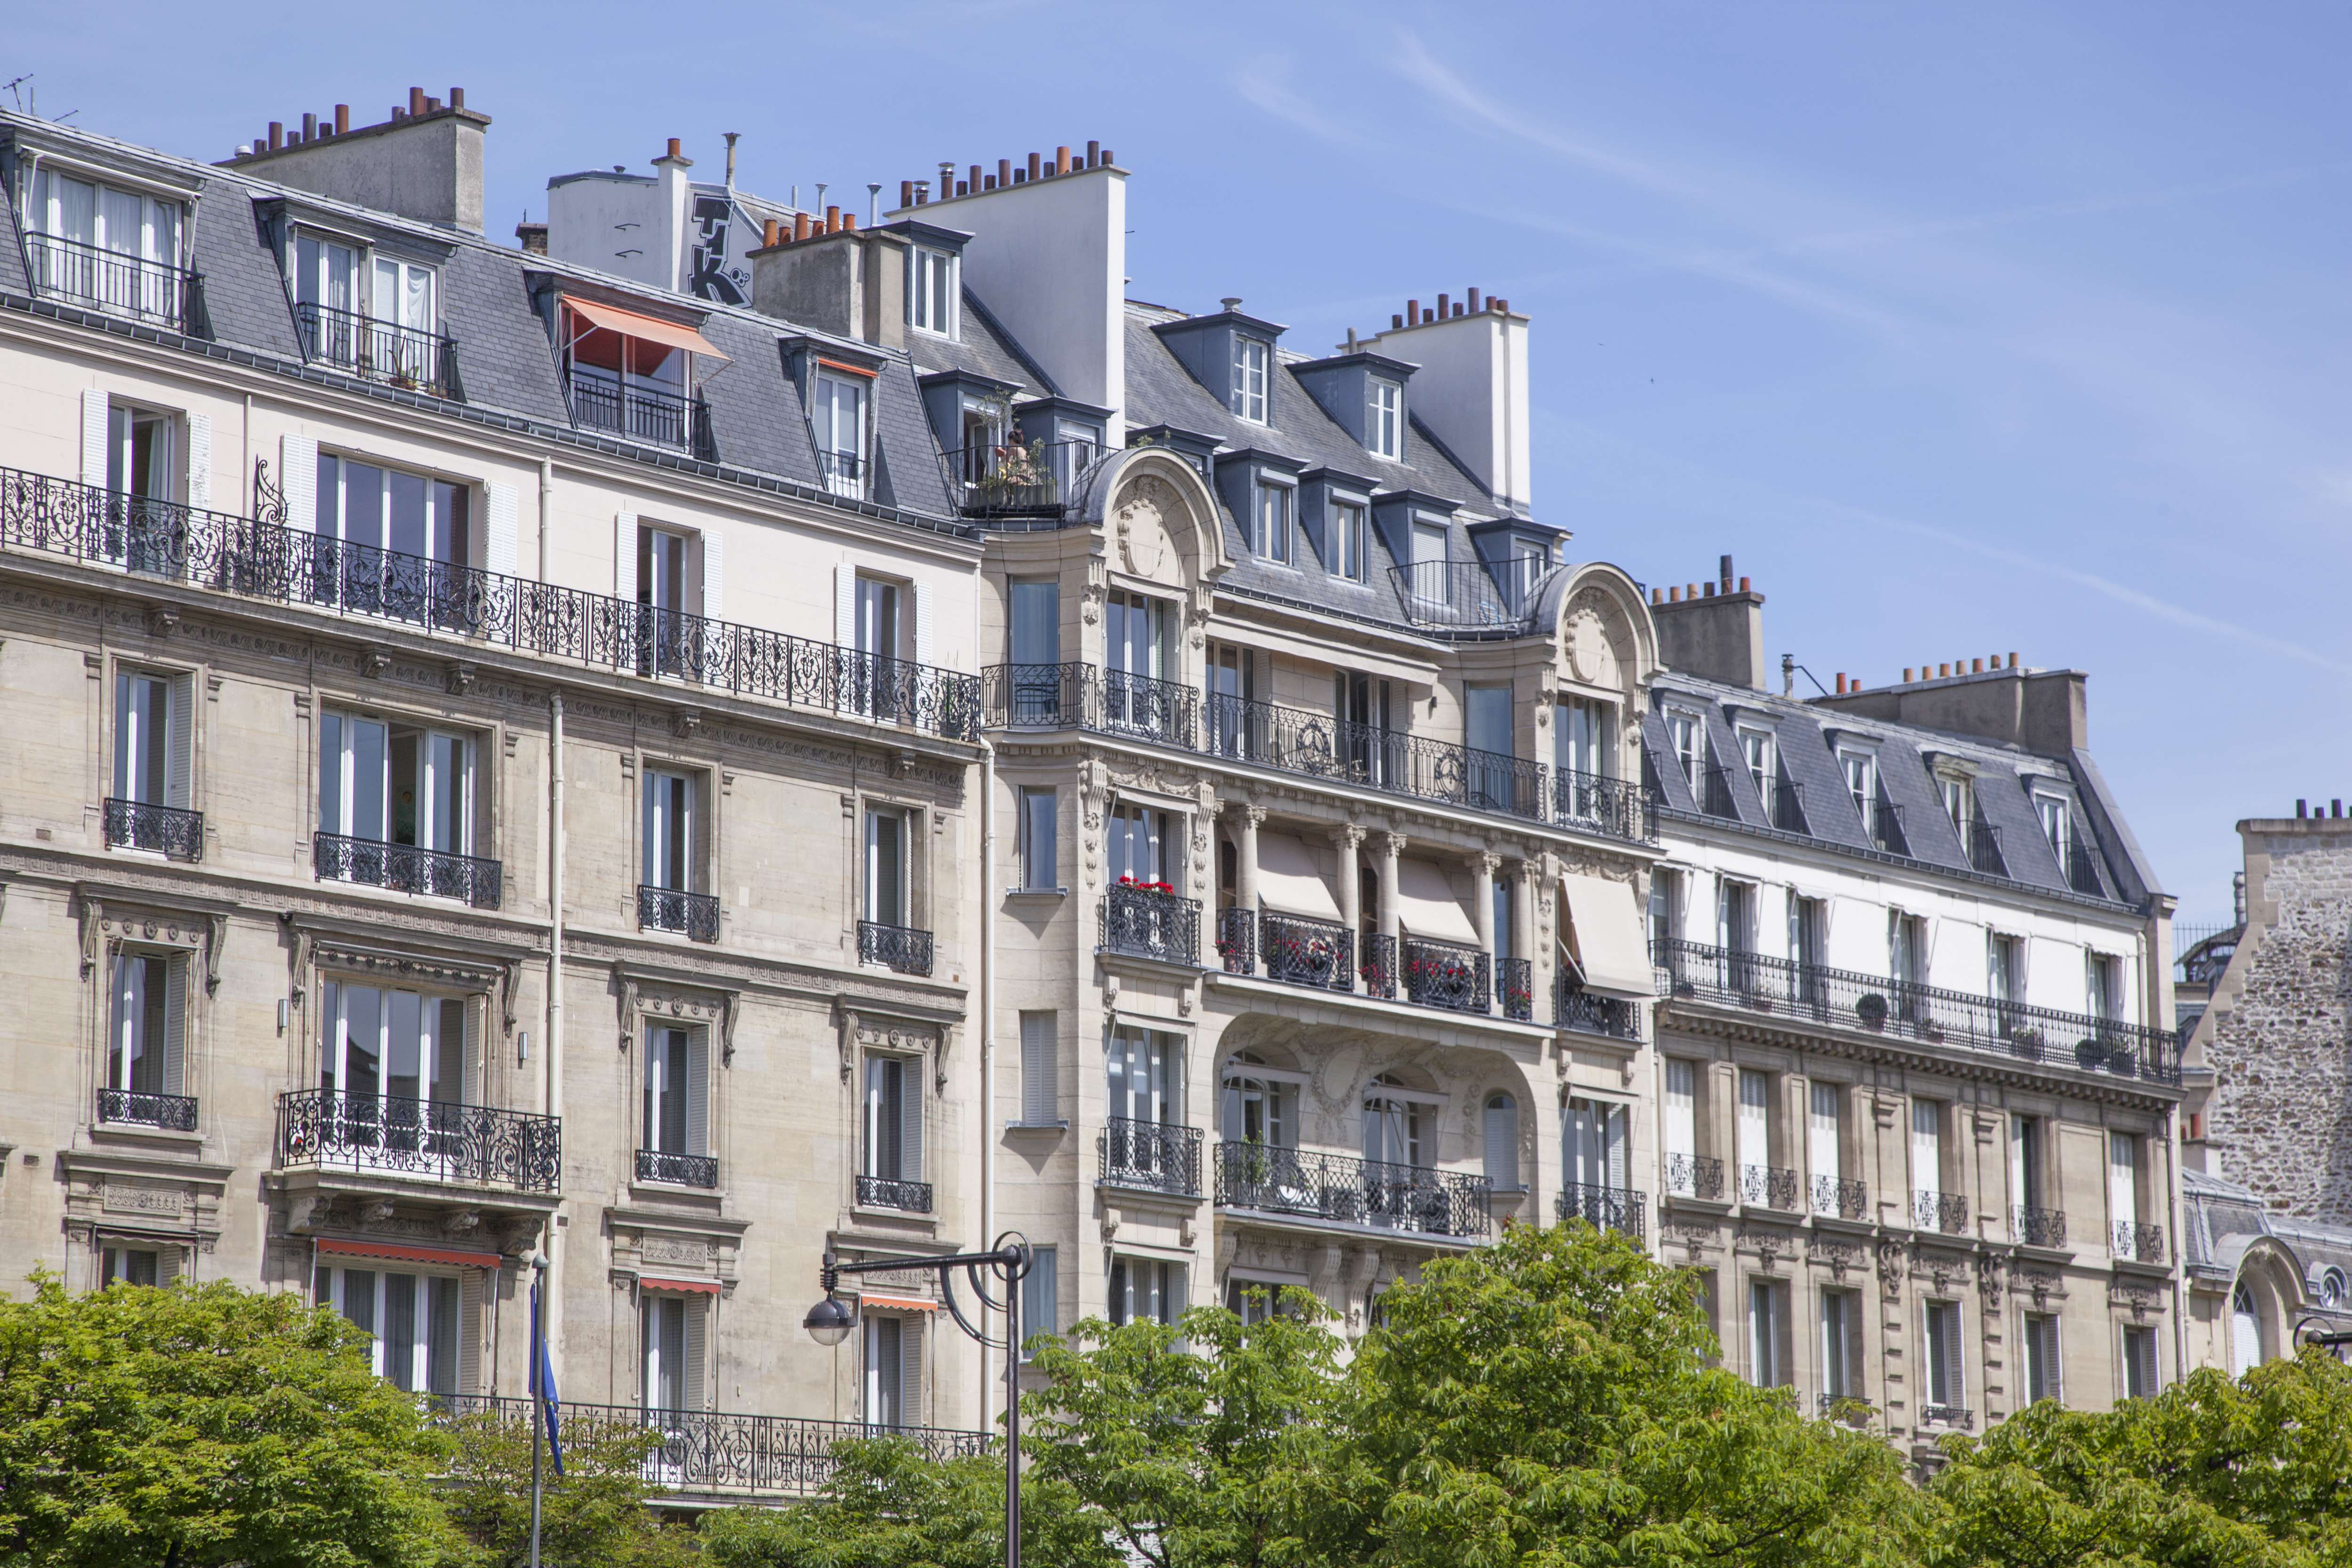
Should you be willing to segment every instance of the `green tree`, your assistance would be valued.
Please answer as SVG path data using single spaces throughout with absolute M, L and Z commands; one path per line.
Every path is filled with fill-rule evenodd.
M 640 1425 L 570 1426 L 563 1434 L 565 1473 L 559 1478 L 548 1468 L 542 1476 L 541 1556 L 550 1568 L 668 1568 L 692 1560 L 694 1533 L 685 1525 L 666 1525 L 648 1503 L 657 1490 L 647 1461 L 661 1445 L 661 1432 Z M 528 1420 L 481 1413 L 457 1421 L 446 1504 L 453 1523 L 475 1551 L 481 1568 L 513 1568 L 529 1561 L 532 1431 Z
M 291 1295 L 249 1293 L 226 1283 L 165 1289 L 123 1287 L 70 1295 L 52 1275 L 35 1274 L 31 1300 L 0 1302 L 0 1561 L 67 1568 L 152 1564 L 178 1568 L 235 1564 L 260 1568 L 404 1568 L 443 1562 L 455 1543 L 431 1488 L 446 1443 L 425 1422 L 415 1400 L 370 1372 L 365 1333 Z

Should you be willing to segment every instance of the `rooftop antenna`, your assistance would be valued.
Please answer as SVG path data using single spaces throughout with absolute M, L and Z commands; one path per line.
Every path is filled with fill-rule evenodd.
M 0 83 L 0 90 L 6 90 L 12 93 L 18 112 L 25 112 L 24 94 L 21 89 L 22 84 L 31 80 L 34 73 L 25 73 L 5 83 Z
M 829 184 L 825 182 L 819 182 L 815 184 L 816 199 L 813 211 L 821 214 L 824 208 L 824 196 Z
M 883 185 L 878 182 L 869 182 L 867 187 L 869 194 L 869 214 L 868 227 L 878 226 L 878 196 Z

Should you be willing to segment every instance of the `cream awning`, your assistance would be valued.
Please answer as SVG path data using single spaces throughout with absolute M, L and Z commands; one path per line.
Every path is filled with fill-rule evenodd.
M 1643 923 L 1631 884 L 1598 877 L 1570 873 L 1561 876 L 1563 900 L 1570 924 L 1569 942 L 1583 972 L 1586 989 L 1601 994 L 1628 999 L 1646 999 L 1655 995 L 1654 969 L 1647 952 Z
M 1404 931 L 1416 937 L 1472 946 L 1479 944 L 1476 930 L 1442 869 L 1430 862 L 1408 858 L 1399 860 L 1397 897 L 1400 923 Z
M 1291 835 L 1261 831 L 1258 835 L 1258 898 L 1260 908 L 1339 924 L 1342 917 L 1324 877 L 1303 841 Z

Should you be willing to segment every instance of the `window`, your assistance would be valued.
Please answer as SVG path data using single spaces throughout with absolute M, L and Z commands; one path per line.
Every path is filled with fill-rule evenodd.
M 112 797 L 130 805 L 186 810 L 190 804 L 192 678 L 167 676 L 121 670 L 116 680 Z M 142 847 L 164 847 L 175 840 L 159 822 L 145 821 L 153 815 L 127 810 L 119 833 L 110 823 L 110 842 Z
M 1503 1091 L 1488 1095 L 1484 1107 L 1482 1122 L 1484 1171 L 1494 1191 L 1511 1192 L 1521 1190 L 1517 1104 L 1514 1097 Z
M 1058 1018 L 1055 1011 L 1024 1011 L 1020 1014 L 1022 1123 L 1028 1127 L 1055 1126 L 1061 1121 L 1058 1098 Z
M 2095 1018 L 2107 1022 L 2121 1022 L 2123 1010 L 2122 984 L 2122 960 L 2115 955 L 2093 952 L 2086 954 L 2086 1011 Z
M 1281 1299 L 1284 1291 L 1294 1287 L 1271 1279 L 1229 1275 L 1226 1294 L 1226 1307 L 1247 1326 L 1261 1323 L 1278 1314 L 1292 1315 L 1295 1310 Z
M 119 1285 L 154 1287 L 171 1283 L 177 1277 L 179 1254 L 176 1248 L 168 1250 L 109 1244 L 100 1248 L 100 1288 Z
M 1328 524 L 1330 542 L 1329 570 L 1332 575 L 1358 583 L 1367 581 L 1368 569 L 1365 507 L 1359 502 L 1335 500 L 1328 504 Z
M 716 352 L 688 330 L 606 307 L 566 304 L 564 368 L 572 419 L 579 426 L 613 434 L 628 440 L 701 450 L 708 440 L 701 407 L 692 390 L 693 343 L 706 355 Z M 643 331 L 661 336 L 640 336 L 591 321 L 591 308 L 604 320 L 640 323 Z
M 449 1275 L 322 1266 L 315 1273 L 315 1300 L 374 1336 L 370 1350 L 372 1371 L 402 1390 L 446 1396 L 458 1394 L 462 1320 L 477 1314 L 463 1310 L 461 1280 Z
M 1939 796 L 1945 812 L 1957 830 L 1966 837 L 1973 818 L 1973 804 L 1971 785 L 1966 778 L 1939 774 L 1937 781 Z
M 643 1291 L 640 1295 L 641 1367 L 643 1408 L 648 1415 L 674 1416 L 704 1408 L 705 1302 L 676 1294 Z
M 1790 1382 L 1790 1355 L 1786 1345 L 1789 1333 L 1788 1287 L 1784 1281 L 1750 1280 L 1748 1309 L 1748 1344 L 1750 1381 L 1759 1387 L 1782 1387 Z
M 1292 486 L 1261 479 L 1255 485 L 1255 529 L 1252 550 L 1264 560 L 1288 565 L 1292 561 L 1293 506 L 1294 490 Z
M 1669 714 L 1667 722 L 1678 769 L 1695 799 L 1701 795 L 1706 762 L 1706 742 L 1702 721 L 1696 714 L 1674 712 Z
M 908 819 L 905 811 L 870 805 L 865 813 L 865 919 L 874 923 L 902 928 L 909 926 Z
M 1412 526 L 1411 540 L 1412 594 L 1417 599 L 1432 605 L 1447 605 L 1451 598 L 1447 560 L 1448 530 L 1441 521 L 1416 521 Z
M 1865 1217 L 1841 1190 L 1843 1174 L 1843 1097 L 1838 1085 L 1815 1081 L 1809 1086 L 1808 1123 L 1808 1149 L 1812 1191 L 1812 1211 L 1817 1214 L 1839 1214 L 1856 1220 Z
M 1109 1118 L 1151 1127 L 1182 1125 L 1182 1038 L 1178 1035 L 1122 1026 L 1114 1029 L 1106 1052 L 1108 1081 L 1107 1114 Z
M 187 955 L 122 951 L 112 961 L 105 1078 L 100 1101 L 100 1120 L 194 1130 L 193 1105 L 173 1104 L 184 1093 Z
M 1391 459 L 1401 459 L 1402 426 L 1402 388 L 1399 384 L 1376 377 L 1369 380 L 1366 431 L 1368 450 L 1374 455 Z
M 1059 889 L 1056 853 L 1058 824 L 1056 790 L 1054 786 L 1024 787 L 1020 791 L 1019 846 L 1022 860 L 1024 890 L 1053 892 Z
M 1889 979 L 1898 989 L 1925 985 L 1927 976 L 1927 919 L 1891 910 L 1889 913 Z M 1911 1017 L 1918 1006 L 1917 998 L 1906 994 L 1899 999 L 1906 1018 Z
M 900 660 L 907 658 L 905 605 L 913 595 L 903 584 L 855 574 L 848 584 L 850 599 L 846 626 L 840 626 L 856 655 L 850 671 L 850 699 L 853 710 L 867 716 L 896 717 L 902 709 Z
M 1117 1257 L 1111 1262 L 1109 1287 L 1110 1320 L 1115 1326 L 1134 1322 L 1154 1322 L 1169 1326 L 1176 1325 L 1185 1307 L 1185 1266 L 1180 1262 Z
M 1012 581 L 1009 585 L 1011 663 L 1022 666 L 1054 666 L 1059 664 L 1059 636 L 1058 580 L 1051 578 Z
M 921 1424 L 917 1417 L 920 1401 L 922 1323 L 915 1316 L 866 1314 L 863 1338 L 864 1415 L 867 1426 L 895 1429 Z
M 1578 1097 L 1570 1099 L 1563 1118 L 1563 1181 L 1573 1186 L 1618 1194 L 1629 1187 L 1627 1106 Z
M 1260 424 L 1268 424 L 1268 370 L 1271 346 L 1265 341 L 1237 335 L 1234 340 L 1232 412 L 1242 419 Z
M 369 843 L 403 845 L 451 856 L 472 856 L 475 847 L 477 746 L 473 737 L 330 711 L 320 717 L 320 830 L 326 835 Z M 380 857 L 349 856 L 321 861 L 321 874 L 397 886 L 384 872 L 391 863 Z M 429 881 L 411 891 L 455 891 Z
M 648 768 L 643 774 L 641 881 L 647 887 L 677 892 L 699 892 L 703 880 L 698 833 L 698 777 L 688 773 Z
M 2231 1372 L 2233 1376 L 2242 1376 L 2261 1364 L 2264 1358 L 2263 1336 L 2258 1306 L 2252 1288 L 2244 1279 L 2234 1282 L 2231 1299 Z
M 415 1165 L 427 1149 L 426 1123 L 439 1123 L 443 1115 L 425 1116 L 424 1106 L 453 1110 L 466 1102 L 474 1058 L 471 1014 L 463 999 L 330 981 L 324 988 L 320 1089 L 333 1101 L 333 1134 L 352 1144 L 363 1165 L 375 1157 L 393 1169 Z
M 316 533 L 341 546 L 315 557 L 313 592 L 320 600 L 362 612 L 439 624 L 464 611 L 459 570 L 472 562 L 471 489 L 463 484 L 323 454 L 317 459 Z
M 646 1029 L 641 1149 L 655 1159 L 639 1161 L 638 1178 L 703 1186 L 715 1184 L 715 1173 L 698 1168 L 710 1151 L 708 1122 L 709 1079 L 707 1036 L 703 1030 L 654 1025 Z
M 1574 696 L 1560 702 L 1556 718 L 1555 747 L 1558 768 L 1586 779 L 1612 778 L 1616 773 L 1614 752 L 1615 710 L 1612 703 Z
M 294 242 L 290 282 L 306 355 L 351 373 L 436 391 L 442 388 L 445 373 L 435 314 L 436 272 L 428 266 L 382 254 L 369 257 L 362 246 L 326 236 L 299 232 Z
M 871 1053 L 866 1058 L 866 1086 L 859 1174 L 859 1200 L 864 1203 L 919 1213 L 930 1212 L 930 1197 L 924 1175 L 924 1128 L 923 1059 Z
M 1774 739 L 1770 732 L 1743 728 L 1738 734 L 1742 758 L 1769 820 L 1776 820 L 1776 767 Z
M 951 338 L 957 336 L 958 259 L 952 252 L 923 247 L 913 247 L 909 260 L 909 324 L 919 330 Z
M 1825 999 L 1826 988 L 1824 977 L 1829 907 L 1827 900 L 1790 894 L 1788 903 L 1790 921 L 1790 955 L 1798 967 L 1797 982 L 1800 1000 L 1818 1005 Z
M 1858 1295 L 1847 1290 L 1826 1289 L 1820 1292 L 1821 1349 L 1821 1394 L 1827 1400 L 1864 1398 L 1859 1376 L 1861 1317 Z
M 1501 965 L 1513 957 L 1517 949 L 1515 923 L 1516 889 L 1514 879 L 1507 875 L 1497 874 L 1491 879 L 1490 896 L 1490 921 L 1493 937 L 1493 950 L 1499 975 Z
M 109 403 L 105 485 L 114 495 L 165 504 L 178 500 L 182 466 L 177 458 L 178 421 L 173 415 L 117 403 Z M 146 551 L 130 562 L 136 569 L 164 570 L 169 561 L 153 559 L 161 551 Z
M 1989 931 L 1987 940 L 1988 993 L 1995 1001 L 2021 1005 L 2024 999 L 2023 942 L 2018 936 Z
M 1513 686 L 1507 684 L 1466 684 L 1464 689 L 1465 743 L 1469 753 L 1469 804 L 1476 808 L 1508 812 L 1517 806 L 1517 772 L 1510 763 L 1514 754 L 1513 713 Z
M 1223 1084 L 1222 1131 L 1224 1140 L 1282 1149 L 1297 1148 L 1298 1140 L 1297 1084 L 1290 1079 L 1260 1076 L 1250 1070 L 1255 1064 L 1244 1057 L 1229 1068 Z
M 2069 865 L 2069 851 L 2073 837 L 2071 812 L 2067 801 L 2059 795 L 2038 792 L 2034 795 L 2035 809 L 2043 833 L 2063 869 Z
M 1698 1068 L 1689 1060 L 1669 1058 L 1664 1063 L 1664 1100 L 1662 1126 L 1667 1192 L 1674 1196 L 1696 1195 L 1698 1145 L 1697 1091 Z
M 1741 1170 L 1743 1201 L 1781 1207 L 1769 1189 L 1769 1174 L 1772 1166 L 1771 1105 L 1773 1083 L 1770 1074 L 1743 1068 L 1738 1071 L 1738 1105 L 1736 1125 L 1737 1154 Z
M 1923 1307 L 1927 1401 L 1920 1418 L 1926 1423 L 1950 1423 L 1966 1409 L 1966 1400 L 1960 1305 L 1956 1302 L 1928 1301 Z
M 1052 1245 L 1034 1247 L 1031 1269 L 1021 1281 L 1023 1360 L 1034 1359 L 1029 1343 L 1036 1336 L 1059 1334 L 1057 1261 L 1056 1250 Z
M 1131 880 L 1142 884 L 1163 884 L 1177 888 L 1181 874 L 1182 830 L 1180 823 L 1168 812 L 1121 800 L 1110 808 L 1106 820 L 1109 875 L 1114 882 Z
M 1755 979 L 1754 965 L 1750 961 L 1757 951 L 1758 925 L 1756 915 L 1759 893 L 1755 884 L 1717 876 L 1717 940 L 1718 948 L 1727 955 L 1730 984 L 1742 990 L 1752 989 Z
M 821 369 L 815 378 L 811 410 L 813 437 L 822 480 L 831 493 L 854 499 L 865 496 L 867 384 L 866 378 Z
M 1399 1093 L 1393 1077 L 1383 1075 L 1375 1079 L 1363 1101 L 1362 1124 L 1363 1157 L 1368 1163 L 1425 1169 L 1434 1164 L 1435 1107 L 1420 1097 Z
M 1912 1103 L 1911 1163 L 1914 1191 L 1923 1200 L 1916 1222 L 1921 1228 L 1937 1228 L 1935 1213 L 1943 1191 L 1942 1142 L 1941 1135 L 1944 1109 L 1940 1101 L 1916 1098 Z
M 2063 1400 L 2063 1372 L 2059 1321 L 2055 1315 L 2028 1312 L 2022 1316 L 2027 1404 L 2046 1400 Z
M 2122 1331 L 2125 1394 L 2126 1398 L 2152 1398 L 2160 1391 L 2160 1380 L 2158 1359 L 2158 1335 L 2154 1327 L 2126 1327 Z
M 2109 1160 L 2109 1207 L 2113 1234 L 2111 1247 L 2116 1256 L 2129 1258 L 2140 1256 L 2139 1237 L 2141 1140 L 2136 1133 L 2110 1132 L 2108 1136 Z
M 1165 683 L 1175 667 L 1176 607 L 1170 600 L 1114 589 L 1108 596 L 1104 721 L 1117 731 L 1154 740 L 1167 737 L 1177 704 Z
M 2011 1119 L 2010 1178 L 2013 1204 L 2019 1206 L 2017 1239 L 2037 1245 L 2057 1245 L 2058 1237 L 2047 1234 L 2049 1203 L 2046 1189 L 2044 1134 L 2041 1117 L 2013 1114 Z
M 1662 957 L 1666 952 L 1666 944 L 1680 939 L 1684 898 L 1684 875 L 1679 870 L 1659 867 L 1652 871 L 1648 902 L 1650 937 L 1653 946 Z
M 689 633 L 686 617 L 698 607 L 689 593 L 692 539 L 677 531 L 641 523 L 637 538 L 636 598 L 640 606 L 638 668 L 641 674 L 694 674 L 688 656 L 698 650 Z
M 183 208 L 180 203 L 79 178 L 54 168 L 39 168 L 36 179 L 27 246 L 36 286 L 41 289 L 110 311 L 153 320 L 176 328 L 183 324 L 186 302 L 182 258 Z
M 1855 807 L 1865 835 L 1875 840 L 1878 835 L 1876 761 L 1872 754 L 1855 751 L 1840 751 L 1839 759 L 1847 791 Z

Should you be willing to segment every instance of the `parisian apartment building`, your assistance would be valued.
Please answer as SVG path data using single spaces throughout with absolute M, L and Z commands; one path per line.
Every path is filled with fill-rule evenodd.
M 585 1419 L 659 1421 L 680 1495 L 757 1499 L 809 1485 L 835 1434 L 898 1427 L 951 1451 L 1002 1413 L 1003 1369 L 962 1331 L 1004 1321 L 925 1268 L 850 1277 L 858 1329 L 833 1348 L 796 1332 L 824 1260 L 950 1254 L 1017 1231 L 1035 1248 L 1019 1305 L 1029 1330 L 1318 1296 L 1350 1341 L 1378 1321 L 1384 1290 L 1517 1225 L 1591 1222 L 1701 1274 L 1729 1367 L 1916 1452 L 2049 1396 L 2093 1409 L 2175 1382 L 2187 1363 L 2169 903 L 2090 756 L 2084 674 L 1971 658 L 1802 697 L 1767 668 L 1759 595 L 1743 579 L 1646 586 L 1533 497 L 1527 315 L 1478 289 L 1419 296 L 1327 349 L 1231 298 L 1195 312 L 1127 299 L 1128 170 L 1099 144 L 928 171 L 856 207 L 754 196 L 670 141 L 646 166 L 555 175 L 543 223 L 484 232 L 488 119 L 454 89 L 362 124 L 341 105 L 194 157 L 0 113 L 0 701 L 16 742 L 0 761 L 0 969 L 19 996 L 0 1106 L 0 1241 L 77 1289 L 208 1279 L 303 1294 L 371 1330 L 384 1377 L 448 1401 L 522 1394 L 531 1259 L 544 1259 L 559 1386 Z

